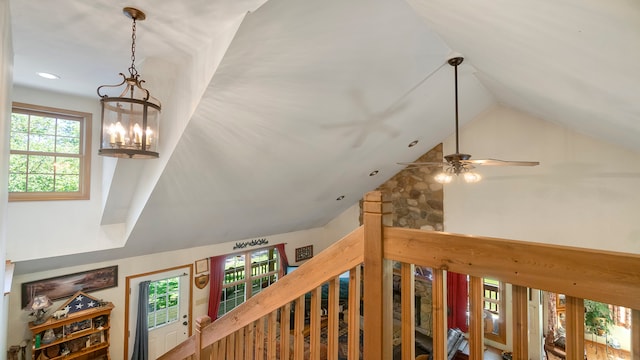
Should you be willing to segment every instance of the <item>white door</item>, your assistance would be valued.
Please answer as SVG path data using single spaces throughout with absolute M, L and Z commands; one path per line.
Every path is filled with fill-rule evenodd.
M 139 284 L 143 281 L 151 281 L 149 295 L 150 300 L 149 311 L 149 360 L 154 360 L 188 338 L 190 325 L 188 315 L 190 300 L 190 267 L 185 267 L 143 276 L 130 279 L 129 322 L 128 359 L 130 359 L 133 352 L 137 322 L 137 310 L 139 294 Z

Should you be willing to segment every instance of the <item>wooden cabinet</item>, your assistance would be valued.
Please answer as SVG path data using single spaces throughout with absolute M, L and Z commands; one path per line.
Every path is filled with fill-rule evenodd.
M 109 337 L 111 320 L 110 316 L 114 305 L 109 302 L 97 302 L 95 306 L 83 310 L 70 313 L 64 318 L 57 320 L 52 317 L 40 325 L 29 324 L 33 339 L 32 360 L 58 359 L 71 360 L 71 359 L 86 360 L 94 359 L 99 360 L 110 360 L 109 351 Z

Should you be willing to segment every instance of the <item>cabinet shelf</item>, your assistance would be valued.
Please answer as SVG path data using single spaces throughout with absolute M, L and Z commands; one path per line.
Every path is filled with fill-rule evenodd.
M 110 315 L 114 306 L 111 302 L 104 303 L 100 302 L 101 306 L 71 313 L 63 319 L 58 320 L 51 318 L 41 324 L 36 325 L 29 323 L 32 334 L 32 360 L 71 360 L 110 359 L 109 351 Z M 50 342 L 44 343 L 44 339 L 51 340 Z
M 101 331 L 108 330 L 110 326 L 106 326 L 101 328 L 88 329 L 84 331 L 58 339 L 50 343 L 45 344 L 41 343 L 41 345 L 36 349 L 35 346 L 32 347 L 34 350 L 40 350 L 63 343 L 65 343 L 74 339 L 80 338 L 94 334 L 100 333 Z

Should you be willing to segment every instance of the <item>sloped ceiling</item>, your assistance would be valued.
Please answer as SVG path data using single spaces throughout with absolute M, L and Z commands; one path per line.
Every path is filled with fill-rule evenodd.
M 83 261 L 135 255 L 320 227 L 359 200 L 361 196 L 402 169 L 397 161 L 412 161 L 453 133 L 453 74 L 445 59 L 457 52 L 466 56 L 460 70 L 461 124 L 498 103 L 640 152 L 640 120 L 640 2 L 618 0 L 514 1 L 383 0 L 326 1 L 290 0 L 248 1 L 96 1 L 62 0 L 58 1 L 12 0 L 15 64 L 15 83 L 92 97 L 98 84 L 113 83 L 115 75 L 129 66 L 130 21 L 120 14 L 124 6 L 136 6 L 147 13 L 147 20 L 138 24 L 137 59 L 150 64 L 153 60 L 173 64 L 174 77 L 190 84 L 193 91 L 183 92 L 179 86 L 161 89 L 166 98 L 163 112 L 174 115 L 169 126 L 175 139 L 165 141 L 165 151 L 143 197 L 134 204 L 120 204 L 138 188 L 125 188 L 119 196 L 113 187 L 106 202 L 103 224 L 126 221 L 129 231 L 126 248 L 83 257 Z M 169 83 L 166 67 L 144 66 L 143 78 Z M 128 178 L 141 167 L 119 163 L 113 179 Z M 46 83 L 32 74 L 45 70 L 63 75 L 63 82 Z M 65 256 L 57 261 L 67 264 L 78 261 Z M 413 149 L 406 146 L 415 139 L 420 141 Z

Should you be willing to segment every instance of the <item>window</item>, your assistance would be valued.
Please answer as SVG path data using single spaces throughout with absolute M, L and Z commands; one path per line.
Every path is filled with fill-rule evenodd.
M 631 309 L 620 306 L 609 305 L 610 309 L 611 309 L 613 321 L 616 326 L 620 326 L 630 330 L 631 324 Z
M 483 298 L 484 320 L 484 332 L 487 339 L 501 343 L 506 344 L 506 313 L 504 297 L 504 284 L 500 281 L 484 278 L 483 281 Z
M 149 285 L 148 323 L 149 330 L 177 321 L 179 316 L 179 303 L 180 277 L 173 277 L 166 279 L 151 282 Z
M 18 103 L 13 103 L 10 126 L 10 147 L 9 180 L 8 188 L 10 201 L 89 199 L 90 182 L 91 114 Z
M 265 288 L 277 281 L 279 266 L 279 257 L 275 248 L 269 248 L 231 255 L 226 259 L 225 266 L 225 273 L 219 311 L 217 316 L 221 316 L 261 291 Z

